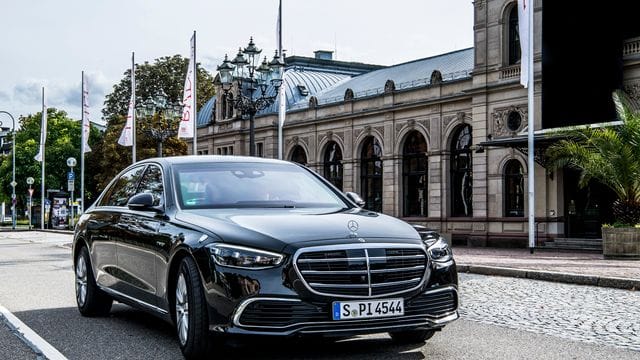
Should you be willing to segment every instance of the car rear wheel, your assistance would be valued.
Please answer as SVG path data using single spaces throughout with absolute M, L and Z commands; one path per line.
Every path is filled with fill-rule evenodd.
M 181 350 L 185 358 L 192 359 L 204 357 L 207 352 L 209 343 L 208 318 L 206 303 L 204 298 L 203 289 L 198 270 L 194 261 L 189 257 L 185 257 L 181 262 L 177 276 L 175 280 L 175 321 L 176 329 Z
M 80 312 L 83 316 L 102 316 L 108 314 L 112 306 L 113 300 L 110 296 L 99 289 L 95 281 L 94 275 L 92 270 L 89 253 L 86 247 L 82 247 L 80 250 L 75 262 L 75 285 L 77 306 Z
M 423 343 L 430 338 L 435 334 L 435 330 L 410 330 L 406 331 L 390 332 L 389 334 L 394 342 L 404 344 L 410 344 Z

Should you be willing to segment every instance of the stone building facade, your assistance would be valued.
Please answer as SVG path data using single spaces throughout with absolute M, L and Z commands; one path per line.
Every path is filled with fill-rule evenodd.
M 525 246 L 527 242 L 527 155 L 517 141 L 527 131 L 527 90 L 520 85 L 519 49 L 516 40 L 517 17 L 514 0 L 475 0 L 474 5 L 474 47 L 388 67 L 370 67 L 324 59 L 288 58 L 285 78 L 288 83 L 287 112 L 284 130 L 284 159 L 301 162 L 328 179 L 344 191 L 356 191 L 366 200 L 368 208 L 437 229 L 451 237 L 453 241 L 492 246 L 508 245 Z M 564 171 L 554 171 L 536 163 L 535 171 L 537 236 L 539 243 L 558 237 L 585 236 L 567 227 L 573 204 L 565 195 L 565 189 L 574 185 Z M 208 111 L 200 111 L 198 135 L 198 154 L 249 154 L 249 122 L 224 104 L 225 93 L 218 87 L 218 95 L 208 103 Z M 255 117 L 257 154 L 271 158 L 277 157 L 277 116 L 275 106 Z M 624 84 L 629 93 L 637 98 L 640 94 L 640 37 L 625 41 Z M 534 33 L 535 129 L 541 131 L 542 66 L 541 31 Z M 541 29 L 542 1 L 535 1 L 535 29 Z M 498 146 L 502 139 L 511 146 Z

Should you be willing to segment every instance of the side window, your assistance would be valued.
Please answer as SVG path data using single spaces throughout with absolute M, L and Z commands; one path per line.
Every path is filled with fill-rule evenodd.
M 151 193 L 154 198 L 154 206 L 164 205 L 163 185 L 162 174 L 161 170 L 158 166 L 154 165 L 150 165 L 145 172 L 140 182 L 137 193 Z
M 129 198 L 135 194 L 137 183 L 145 167 L 144 166 L 140 166 L 131 169 L 120 176 L 107 193 L 100 204 L 102 206 L 126 206 Z

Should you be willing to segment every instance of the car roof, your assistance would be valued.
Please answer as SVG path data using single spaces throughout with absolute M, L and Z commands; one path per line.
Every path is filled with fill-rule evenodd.
M 259 157 L 243 156 L 219 155 L 187 155 L 185 156 L 178 156 L 146 159 L 138 162 L 135 164 L 143 164 L 149 162 L 161 163 L 167 165 L 183 164 L 206 163 L 216 162 L 223 163 L 229 163 L 233 162 L 248 163 L 248 162 L 259 163 L 291 164 L 290 162 L 276 159 L 272 159 Z

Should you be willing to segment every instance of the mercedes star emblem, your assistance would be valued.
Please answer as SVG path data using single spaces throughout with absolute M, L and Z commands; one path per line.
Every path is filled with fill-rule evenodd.
M 353 220 L 350 220 L 348 223 L 348 229 L 352 232 L 356 232 L 358 230 L 359 226 L 357 222 Z

